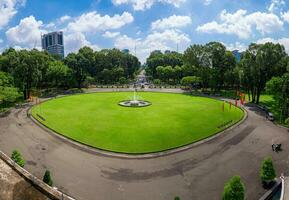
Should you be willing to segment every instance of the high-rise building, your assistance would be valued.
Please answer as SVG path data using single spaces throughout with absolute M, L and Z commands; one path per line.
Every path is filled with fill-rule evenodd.
M 61 31 L 57 32 L 53 32 L 45 34 L 41 36 L 42 44 L 42 48 L 47 51 L 51 54 L 55 55 L 59 55 L 63 60 L 64 56 L 64 51 L 63 36 L 63 32 Z
M 237 62 L 240 62 L 242 54 L 243 53 L 239 52 L 239 50 L 236 50 L 232 51 L 233 54 L 236 59 Z

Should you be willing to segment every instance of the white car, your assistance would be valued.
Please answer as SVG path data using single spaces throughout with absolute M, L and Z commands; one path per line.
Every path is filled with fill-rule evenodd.
M 274 121 L 274 115 L 273 114 L 269 112 L 266 117 L 268 120 L 273 121 Z

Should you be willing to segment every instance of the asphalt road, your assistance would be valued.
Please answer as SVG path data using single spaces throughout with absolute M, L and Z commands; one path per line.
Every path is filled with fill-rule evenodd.
M 185 151 L 157 158 L 143 159 L 123 159 L 104 156 L 86 152 L 60 140 L 41 128 L 29 119 L 26 114 L 28 108 L 16 109 L 12 110 L 11 114 L 4 118 L 0 118 L 0 149 L 8 155 L 15 149 L 19 149 L 22 153 L 27 162 L 25 168 L 41 179 L 46 168 L 51 170 L 55 185 L 61 190 L 77 199 L 96 200 L 109 200 L 113 199 L 122 200 L 145 200 L 149 199 L 160 200 L 173 200 L 175 196 L 179 196 L 183 200 L 215 200 L 220 199 L 224 184 L 232 176 L 238 174 L 245 183 L 247 199 L 257 199 L 266 191 L 262 189 L 259 177 L 259 171 L 262 159 L 267 156 L 272 156 L 278 174 L 284 173 L 289 176 L 288 164 L 289 158 L 289 132 L 276 126 L 264 118 L 257 108 L 251 107 L 245 107 L 248 111 L 248 119 L 238 127 L 219 137 Z M 272 142 L 281 142 L 283 146 L 283 151 L 278 153 L 272 152 L 271 147 Z

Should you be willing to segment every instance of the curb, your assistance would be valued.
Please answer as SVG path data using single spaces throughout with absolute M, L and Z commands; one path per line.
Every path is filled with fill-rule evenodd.
M 92 154 L 109 157 L 115 158 L 128 159 L 147 159 L 161 157 L 170 155 L 185 151 L 210 141 L 219 137 L 227 133 L 241 124 L 248 118 L 248 114 L 246 110 L 242 107 L 237 107 L 245 113 L 242 119 L 235 123 L 231 126 L 213 135 L 183 146 L 159 152 L 139 154 L 131 154 L 115 152 L 101 149 L 82 143 L 71 138 L 65 136 L 51 129 L 42 123 L 31 114 L 31 110 L 33 106 L 27 110 L 27 116 L 36 124 L 51 135 L 72 146 L 78 149 Z M 53 99 L 48 99 L 40 103 L 43 103 Z M 58 98 L 66 97 L 67 96 L 62 96 Z M 96 91 L 92 93 L 97 93 Z M 88 94 L 87 92 L 83 94 Z M 210 99 L 215 99 L 214 97 Z M 208 98 L 210 97 L 205 97 Z

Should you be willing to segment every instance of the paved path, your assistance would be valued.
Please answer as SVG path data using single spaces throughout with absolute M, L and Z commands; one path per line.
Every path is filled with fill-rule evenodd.
M 247 191 L 247 200 L 256 199 L 264 193 L 259 180 L 259 170 L 262 158 L 269 155 L 273 156 L 274 163 L 278 174 L 289 174 L 288 162 L 289 158 L 289 133 L 284 129 L 278 127 L 265 119 L 257 109 L 248 107 L 248 119 L 241 125 L 228 133 L 206 143 L 195 147 L 186 151 L 158 158 L 144 159 L 123 159 L 106 157 L 85 152 L 59 140 L 36 125 L 26 116 L 27 108 L 19 109 L 14 109 L 10 115 L 4 118 L 0 118 L 0 149 L 10 155 L 13 149 L 19 149 L 27 161 L 25 168 L 41 179 L 46 168 L 51 170 L 55 184 L 60 189 L 78 199 L 96 200 L 109 200 L 113 199 L 122 200 L 145 200 L 149 199 L 160 200 L 173 200 L 175 196 L 180 196 L 182 200 L 215 200 L 220 199 L 224 183 L 235 174 L 240 174 L 245 183 Z M 271 148 L 272 140 L 282 143 L 284 150 L 279 153 L 272 153 Z

